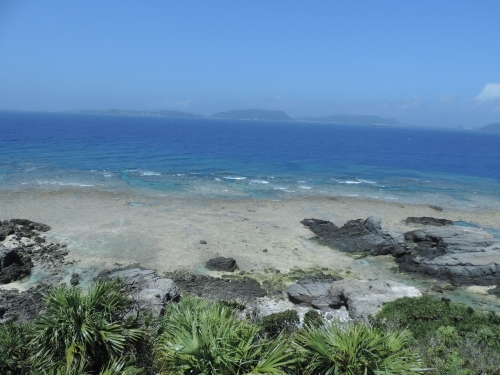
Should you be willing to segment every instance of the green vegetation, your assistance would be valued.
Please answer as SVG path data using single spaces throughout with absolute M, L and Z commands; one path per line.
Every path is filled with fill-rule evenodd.
M 487 313 L 459 304 L 448 301 L 435 299 L 429 296 L 424 296 L 419 298 L 402 298 L 385 305 L 380 313 L 372 321 L 373 325 L 381 329 L 397 329 L 406 328 L 413 333 L 414 339 L 411 345 L 414 351 L 420 355 L 424 367 L 435 369 L 436 374 L 460 375 L 479 374 L 487 374 L 491 375 L 500 374 L 500 317 L 492 312 Z
M 225 112 L 221 112 L 211 115 L 210 118 L 222 119 L 259 120 L 287 121 L 293 121 L 293 119 L 287 115 L 282 111 L 272 111 L 256 109 L 249 109 L 247 110 L 233 110 Z
M 304 322 L 303 323 L 304 327 L 319 327 L 323 325 L 324 323 L 323 319 L 319 313 L 314 310 L 310 310 L 305 314 L 304 318 Z
M 191 297 L 186 297 L 178 304 L 172 304 L 166 312 L 163 333 L 159 336 L 155 359 L 161 374 L 229 374 L 260 373 L 264 374 L 281 373 L 280 369 L 292 363 L 291 355 L 286 349 L 285 340 L 279 337 L 275 340 L 269 340 L 261 336 L 261 328 L 257 325 L 238 319 L 234 309 L 216 303 L 212 303 Z
M 180 302 L 167 305 L 165 315 L 157 318 L 147 311 L 130 315 L 131 303 L 119 282 L 100 282 L 85 290 L 78 288 L 58 287 L 51 290 L 45 298 L 44 314 L 32 323 L 9 322 L 0 325 L 0 373 L 8 375 L 40 374 L 45 375 L 99 375 L 207 374 L 235 375 L 247 373 L 309 375 L 317 374 L 334 375 L 405 374 L 426 373 L 443 375 L 500 375 L 500 317 L 445 300 L 439 300 L 426 296 L 418 298 L 403 298 L 386 304 L 378 315 L 371 319 L 371 326 L 353 323 L 342 325 L 335 321 L 326 323 L 316 311 L 307 312 L 301 328 L 296 311 L 290 310 L 259 318 L 254 314 L 244 317 L 244 305 L 234 301 L 212 302 L 185 295 Z
M 269 338 L 276 338 L 281 334 L 285 334 L 289 335 L 295 331 L 296 331 L 300 323 L 299 316 L 295 310 L 287 310 L 277 313 L 271 314 L 262 318 L 259 323 L 267 334 Z
M 407 331 L 385 333 L 374 328 L 359 324 L 350 324 L 343 326 L 336 324 L 329 324 L 318 327 L 310 326 L 302 330 L 296 335 L 295 340 L 303 352 L 307 362 L 306 373 L 311 374 L 373 375 L 386 374 L 391 375 L 416 374 L 419 366 L 416 354 L 409 348 L 410 336 Z

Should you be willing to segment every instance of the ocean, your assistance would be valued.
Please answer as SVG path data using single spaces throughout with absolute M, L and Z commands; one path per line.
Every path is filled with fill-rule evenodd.
M 133 191 L 151 196 L 208 197 L 214 199 L 238 199 L 242 198 L 282 200 L 302 196 L 354 196 L 400 202 L 429 204 L 461 208 L 500 209 L 500 133 L 453 129 L 434 129 L 415 127 L 362 126 L 305 122 L 241 121 L 198 118 L 182 119 L 152 117 L 23 112 L 0 112 L 0 190 L 49 189 L 96 189 L 104 191 Z

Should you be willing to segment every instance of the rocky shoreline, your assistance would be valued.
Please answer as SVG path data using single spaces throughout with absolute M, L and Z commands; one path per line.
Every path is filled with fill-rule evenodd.
M 335 277 L 325 274 L 311 274 L 304 277 L 290 277 L 291 282 L 273 289 L 255 274 L 249 275 L 239 270 L 234 258 L 215 257 L 207 262 L 206 269 L 221 272 L 216 277 L 175 270 L 160 277 L 155 271 L 135 265 L 102 271 L 95 280 L 120 279 L 129 295 L 135 302 L 131 315 L 146 309 L 157 315 L 161 315 L 166 304 L 177 300 L 184 292 L 212 300 L 241 302 L 250 309 L 260 309 L 264 315 L 290 308 L 303 312 L 313 309 L 320 312 L 324 318 L 331 319 L 335 316 L 342 319 L 367 320 L 370 315 L 375 315 L 385 303 L 405 296 L 414 297 L 422 295 L 417 288 L 392 281 L 378 280 L 360 280 L 350 277 Z M 481 229 L 455 226 L 451 220 L 423 217 L 409 217 L 406 223 L 420 227 L 414 230 L 402 233 L 382 229 L 381 219 L 376 216 L 366 219 L 350 220 L 340 228 L 328 221 L 315 219 L 304 219 L 301 223 L 315 234 L 314 240 L 333 249 L 349 253 L 374 256 L 389 255 L 393 257 L 400 271 L 445 281 L 453 286 L 468 285 L 500 285 L 500 241 Z M 68 270 L 74 263 L 66 259 L 68 252 L 66 245 L 48 242 L 43 235 L 52 228 L 47 225 L 24 219 L 13 219 L 0 222 L 0 285 L 11 285 L 26 279 L 36 268 L 45 270 L 46 277 L 34 282 L 25 291 L 0 288 L 0 323 L 10 320 L 31 321 L 40 313 L 43 297 L 52 286 L 59 285 L 68 274 Z M 80 281 L 79 274 L 73 274 L 67 283 L 75 287 Z M 498 287 L 491 289 L 490 293 L 497 294 Z
M 359 219 L 346 222 L 341 228 L 328 221 L 313 219 L 306 219 L 301 222 L 313 232 L 320 243 L 340 251 L 376 256 L 381 255 L 392 255 L 398 265 L 399 271 L 418 274 L 442 280 L 457 286 L 462 285 L 500 285 L 500 240 L 482 229 L 457 226 L 450 220 L 425 217 L 409 217 L 405 222 L 421 226 L 421 228 L 403 233 L 399 233 L 382 229 L 380 217 L 370 217 L 365 220 Z

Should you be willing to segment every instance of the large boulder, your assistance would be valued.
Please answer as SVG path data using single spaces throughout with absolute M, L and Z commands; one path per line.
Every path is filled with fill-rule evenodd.
M 433 227 L 407 232 L 405 237 L 410 249 L 408 253 L 396 260 L 399 264 L 399 270 L 409 272 L 415 272 L 445 280 L 455 285 L 495 285 L 500 283 L 500 241 L 482 229 L 476 228 L 467 228 L 455 226 L 446 226 L 442 227 Z
M 173 280 L 158 277 L 155 271 L 151 270 L 136 268 L 129 269 L 125 269 L 110 271 L 100 275 L 99 279 L 119 279 L 123 281 L 126 289 L 130 296 L 135 302 L 134 313 L 143 310 L 149 310 L 156 316 L 164 314 L 166 303 L 177 298 L 181 294 L 179 289 Z
M 423 294 L 416 288 L 391 281 L 373 280 L 369 281 L 361 280 L 340 280 L 332 283 L 330 290 L 331 295 L 345 301 L 351 318 L 355 320 L 362 320 L 367 321 L 370 315 L 375 316 L 382 308 L 384 303 L 390 302 L 402 297 L 419 297 Z
M 329 221 L 314 219 L 305 219 L 300 222 L 310 229 L 318 238 L 320 242 L 335 249 L 347 252 L 366 252 L 372 255 L 382 255 L 391 254 L 395 256 L 400 256 L 406 253 L 407 250 L 403 235 L 398 233 L 381 229 L 381 219 L 378 217 L 370 217 L 364 220 L 363 219 L 351 220 L 345 223 L 342 227 L 338 227 Z
M 348 310 L 350 317 L 355 320 L 363 320 L 367 321 L 370 315 L 376 315 L 385 303 L 404 297 L 418 297 L 422 295 L 418 289 L 395 282 L 389 281 L 374 280 L 370 281 L 350 279 L 343 279 L 324 285 L 326 283 L 307 281 L 302 281 L 289 287 L 288 293 L 289 297 L 292 302 L 305 304 L 322 310 L 335 309 L 345 306 Z
M 291 301 L 298 304 L 305 304 L 317 309 L 324 310 L 337 307 L 340 303 L 339 299 L 329 293 L 332 282 L 314 282 L 316 281 L 305 279 L 307 280 L 300 280 L 296 283 L 290 286 L 287 293 L 290 300 Z

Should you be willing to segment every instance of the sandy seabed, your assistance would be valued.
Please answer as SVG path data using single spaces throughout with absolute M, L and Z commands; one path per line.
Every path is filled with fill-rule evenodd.
M 362 278 L 392 278 L 391 274 L 378 267 L 367 267 L 366 263 L 311 241 L 312 233 L 299 222 L 305 218 L 327 219 L 340 226 L 348 220 L 376 215 L 382 217 L 382 227 L 402 232 L 416 228 L 402 222 L 409 216 L 429 216 L 470 222 L 483 227 L 500 229 L 500 210 L 446 209 L 440 212 L 425 204 L 416 205 L 352 197 L 330 197 L 296 198 L 278 201 L 248 199 L 228 200 L 203 198 L 149 197 L 126 192 L 116 193 L 68 189 L 69 190 L 0 191 L 0 219 L 25 218 L 50 225 L 53 229 L 46 234 L 49 240 L 67 243 L 71 258 L 97 269 L 108 268 L 135 263 L 161 272 L 179 269 L 199 271 L 207 260 L 216 256 L 226 256 L 235 258 L 241 270 L 258 272 L 271 267 L 284 271 L 294 267 L 307 268 L 316 266 L 348 270 Z M 199 244 L 202 239 L 208 244 Z

